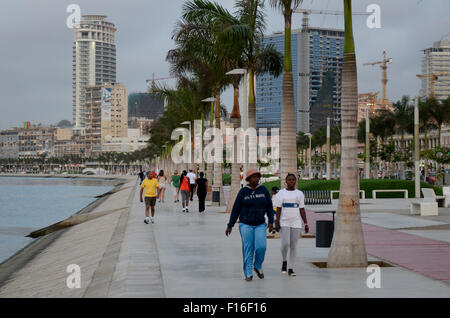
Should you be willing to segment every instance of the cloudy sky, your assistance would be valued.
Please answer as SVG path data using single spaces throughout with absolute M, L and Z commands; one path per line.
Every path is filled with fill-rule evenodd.
M 171 36 L 176 20 L 180 17 L 183 0 L 88 0 L 1 0 L 0 39 L 0 129 L 6 129 L 12 126 L 19 126 L 25 121 L 47 124 L 55 123 L 63 119 L 72 120 L 72 53 L 73 31 L 66 26 L 67 16 L 66 9 L 69 4 L 79 4 L 83 14 L 103 14 L 119 28 L 116 34 L 117 54 L 117 80 L 125 84 L 131 92 L 146 91 L 146 79 L 151 79 L 153 72 L 157 78 L 169 76 L 169 67 L 165 60 L 166 52 L 173 47 Z M 403 95 L 416 95 L 420 88 L 420 81 L 414 76 L 420 72 L 422 50 L 444 37 L 450 37 L 450 0 L 354 0 L 354 12 L 364 12 L 369 4 L 378 4 L 381 8 L 381 29 L 368 29 L 365 16 L 355 17 L 354 24 L 359 74 L 359 93 L 381 91 L 381 70 L 377 67 L 362 67 L 363 63 L 381 60 L 384 49 L 394 61 L 388 71 L 389 75 L 388 98 L 397 100 Z M 343 18 L 338 16 L 311 16 L 311 26 L 338 28 L 343 28 Z M 303 8 L 342 10 L 342 0 L 304 0 Z M 267 33 L 283 30 L 283 19 L 279 12 L 267 7 Z M 228 91 L 223 97 L 225 104 L 231 109 L 232 96 Z M 218 0 L 224 6 L 233 11 L 233 0 Z M 294 16 L 294 27 L 298 28 L 301 23 L 301 14 Z

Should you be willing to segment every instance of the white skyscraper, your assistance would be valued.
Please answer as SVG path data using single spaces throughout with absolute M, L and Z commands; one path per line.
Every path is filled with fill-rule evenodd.
M 73 122 L 75 128 L 85 127 L 85 114 L 86 88 L 90 86 L 101 85 L 107 83 L 116 83 L 116 52 L 115 39 L 114 35 L 116 30 L 114 24 L 106 21 L 107 16 L 99 15 L 84 15 L 79 25 L 74 28 L 75 34 L 75 38 L 73 48 Z
M 442 40 L 434 43 L 433 47 L 424 50 L 424 56 L 422 62 L 422 74 L 437 74 L 437 79 L 434 84 L 435 96 L 437 99 L 442 100 L 450 96 L 450 40 Z M 420 94 L 423 96 L 431 96 L 431 83 L 430 78 L 424 78 L 422 81 L 422 88 Z

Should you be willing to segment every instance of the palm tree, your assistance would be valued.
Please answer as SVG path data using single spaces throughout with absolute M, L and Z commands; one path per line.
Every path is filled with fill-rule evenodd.
M 341 181 L 339 204 L 337 216 L 337 225 L 328 259 L 328 267 L 333 268 L 356 267 L 367 267 L 368 262 L 361 222 L 359 193 L 360 189 L 357 150 L 358 152 L 357 132 L 358 93 L 356 59 L 352 25 L 352 17 L 351 0 L 344 0 L 345 24 L 345 38 L 343 68 L 342 91 L 342 148 Z
M 212 59 L 214 71 L 217 63 L 229 70 L 236 68 L 244 68 L 248 70 L 250 84 L 249 105 L 249 126 L 256 129 L 256 112 L 254 75 L 268 72 L 277 77 L 282 72 L 282 61 L 281 56 L 272 45 L 263 47 L 262 42 L 265 27 L 263 10 L 265 1 L 257 0 L 238 0 L 235 5 L 237 12 L 233 15 L 218 4 L 202 0 L 194 0 L 185 4 L 183 18 L 189 26 L 191 33 L 193 29 L 200 33 L 204 33 L 209 30 L 210 43 L 216 43 L 206 51 L 216 50 L 216 56 Z M 234 128 L 238 128 L 239 110 L 238 100 L 239 92 L 239 77 L 234 77 L 230 80 L 233 85 L 235 96 L 235 100 L 233 112 Z M 232 180 L 232 192 L 227 206 L 231 208 L 239 189 L 239 166 L 235 163 Z M 256 140 L 251 140 L 250 144 L 256 144 Z M 216 100 L 219 96 L 215 90 Z M 218 121 L 216 118 L 216 126 Z
M 433 98 L 430 102 L 429 109 L 431 116 L 438 128 L 438 147 L 441 148 L 441 138 L 442 128 L 443 124 L 449 122 L 450 120 L 450 96 L 445 100 L 441 101 L 433 100 Z
M 284 17 L 285 27 L 285 36 L 284 63 L 283 86 L 283 96 L 281 122 L 281 142 L 280 146 L 281 168 L 281 180 L 284 180 L 288 173 L 297 173 L 296 142 L 296 119 L 294 99 L 294 89 L 292 60 L 291 37 L 292 15 L 295 9 L 297 9 L 302 2 L 302 0 L 270 0 L 271 6 L 282 11 Z

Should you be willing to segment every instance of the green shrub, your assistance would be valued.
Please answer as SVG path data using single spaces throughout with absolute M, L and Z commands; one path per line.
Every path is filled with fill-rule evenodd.
M 408 190 L 409 198 L 415 198 L 415 185 L 414 181 L 404 180 L 376 179 L 372 180 L 361 180 L 360 188 L 366 192 L 366 199 L 372 199 L 372 191 L 376 190 L 391 189 L 389 190 L 400 189 L 404 189 Z M 340 190 L 340 180 L 299 180 L 299 189 L 303 191 L 321 190 L 336 191 Z M 403 193 L 392 193 L 389 192 L 385 193 L 378 193 L 376 198 L 403 198 Z M 421 188 L 434 188 L 436 195 L 442 195 L 442 188 L 438 187 L 434 187 L 426 183 L 421 183 Z M 280 181 L 274 181 L 263 184 L 270 190 L 275 186 L 280 187 Z M 338 194 L 334 194 L 334 198 L 337 198 Z

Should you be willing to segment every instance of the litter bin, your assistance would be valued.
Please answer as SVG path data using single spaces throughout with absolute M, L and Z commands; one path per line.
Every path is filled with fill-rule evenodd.
M 316 224 L 316 247 L 319 248 L 330 248 L 331 246 L 334 233 L 334 225 L 333 221 L 317 221 Z

